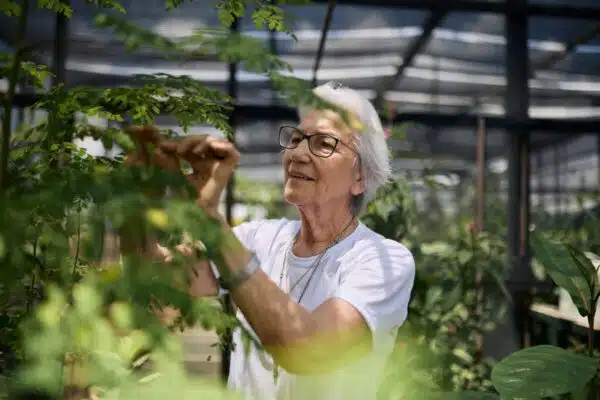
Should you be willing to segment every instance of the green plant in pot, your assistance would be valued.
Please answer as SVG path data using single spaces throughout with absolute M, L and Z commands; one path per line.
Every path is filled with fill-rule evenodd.
M 479 354 L 477 334 L 492 329 L 501 319 L 507 303 L 507 293 L 501 278 L 506 267 L 504 261 L 505 247 L 501 239 L 486 232 L 478 233 L 469 222 L 469 218 L 459 215 L 460 223 L 456 223 L 457 216 L 444 214 L 441 210 L 435 215 L 444 216 L 443 220 L 429 221 L 428 226 L 439 226 L 439 230 L 423 232 L 422 226 L 428 215 L 427 210 L 416 210 L 410 183 L 401 178 L 382 189 L 362 219 L 365 223 L 384 236 L 406 243 L 414 254 L 417 270 L 407 322 L 401 328 L 398 339 L 398 346 L 389 363 L 389 372 L 381 394 L 382 399 L 424 398 L 442 390 L 491 390 L 490 374 L 492 363 Z M 479 302 L 478 295 L 482 288 L 487 295 Z M 431 196 L 435 197 L 438 193 L 431 189 Z M 479 279 L 478 271 L 483 271 Z
M 544 266 L 547 273 L 556 284 L 568 292 L 582 317 L 586 317 L 589 325 L 588 333 L 587 354 L 580 354 L 554 346 L 542 345 L 526 348 L 512 354 L 499 362 L 492 370 L 492 382 L 501 399 L 547 399 L 560 398 L 590 400 L 600 399 L 599 373 L 600 359 L 594 353 L 594 326 L 596 310 L 600 296 L 600 282 L 598 278 L 598 266 L 593 265 L 592 258 L 598 259 L 598 255 L 588 254 L 573 246 L 549 239 L 541 234 L 533 234 L 532 239 L 536 259 Z M 479 398 L 476 393 L 461 393 L 459 398 L 472 399 Z

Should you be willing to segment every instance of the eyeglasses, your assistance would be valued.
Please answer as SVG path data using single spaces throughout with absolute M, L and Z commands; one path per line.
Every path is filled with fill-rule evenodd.
M 309 135 L 303 132 L 298 128 L 290 126 L 282 126 L 279 130 L 279 143 L 283 148 L 290 149 L 297 148 L 304 139 L 307 139 L 309 148 L 312 154 L 319 157 L 325 158 L 329 157 L 333 154 L 339 143 L 347 147 L 354 152 L 358 154 L 355 150 L 338 138 L 331 135 L 321 133 Z

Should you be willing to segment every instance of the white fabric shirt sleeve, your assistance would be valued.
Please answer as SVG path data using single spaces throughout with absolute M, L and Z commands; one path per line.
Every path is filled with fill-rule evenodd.
M 372 333 L 374 350 L 380 345 L 381 339 L 388 340 L 404 322 L 407 318 L 408 306 L 415 276 L 415 266 L 413 256 L 407 248 L 399 243 L 389 240 L 384 240 L 378 243 L 372 243 L 353 260 L 342 267 L 340 284 L 333 296 L 344 300 L 353 305 L 363 316 Z

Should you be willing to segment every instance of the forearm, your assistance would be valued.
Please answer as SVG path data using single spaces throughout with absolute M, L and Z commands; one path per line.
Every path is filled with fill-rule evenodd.
M 276 285 L 260 268 L 247 280 L 235 288 L 231 294 L 234 302 L 243 314 L 265 346 L 284 347 L 309 337 L 315 332 L 315 323 L 310 312 L 296 302 Z M 253 256 L 239 241 L 231 229 L 225 222 L 221 221 L 221 225 L 224 233 L 222 245 L 219 252 L 222 258 L 221 262 L 216 263 L 220 275 L 236 275 L 242 272 Z

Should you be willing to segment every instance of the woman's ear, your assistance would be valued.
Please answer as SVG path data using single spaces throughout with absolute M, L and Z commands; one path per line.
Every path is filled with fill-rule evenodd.
M 365 192 L 364 181 L 360 172 L 357 172 L 356 179 L 352 186 L 351 190 L 351 194 L 355 196 L 358 195 L 362 194 Z

